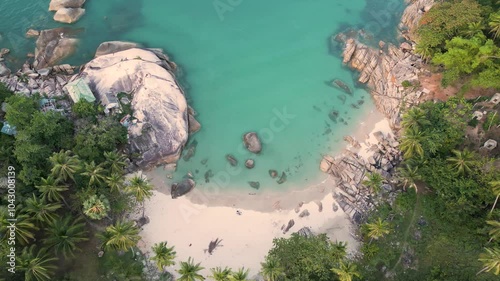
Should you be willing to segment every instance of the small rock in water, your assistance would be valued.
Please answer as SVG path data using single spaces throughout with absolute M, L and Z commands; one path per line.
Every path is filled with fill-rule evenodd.
M 276 178 L 278 176 L 278 172 L 275 170 L 271 169 L 270 171 L 269 169 L 269 174 L 272 178 Z
M 201 164 L 204 165 L 208 162 L 208 161 L 207 157 L 206 159 L 201 160 Z
M 246 133 L 243 137 L 243 141 L 245 146 L 250 152 L 255 153 L 257 154 L 261 152 L 262 148 L 262 145 L 260 140 L 256 132 L 248 132 L 250 133 Z
M 359 106 L 356 104 L 351 104 L 351 106 L 352 108 L 359 109 Z
M 339 112 L 335 110 L 334 109 L 331 113 L 330 111 L 329 117 L 332 121 L 336 123 L 337 121 L 338 116 L 339 118 Z
M 302 211 L 299 215 L 300 218 L 305 217 L 310 215 L 309 211 L 306 209 Z
M 342 104 L 345 104 L 346 100 L 346 96 L 344 95 L 340 95 L 339 94 L 338 99 L 341 100 Z
M 255 189 L 259 189 L 260 187 L 260 183 L 258 182 L 252 181 L 250 181 L 248 182 L 251 187 Z
M 321 112 L 321 109 L 319 107 L 315 106 L 313 106 L 313 109 L 319 112 Z
M 245 162 L 245 166 L 249 169 L 250 169 L 254 168 L 255 164 L 255 161 L 252 159 L 247 159 Z
M 295 223 L 293 219 L 291 219 L 288 223 L 286 227 L 284 228 L 283 233 L 284 234 L 290 230 L 294 225 Z
M 231 166 L 235 166 L 239 163 L 238 162 L 235 157 L 230 154 L 228 154 L 227 153 L 226 158 L 231 165 Z
M 211 180 L 209 179 L 215 175 L 213 174 L 212 170 L 207 170 L 209 171 L 205 172 L 204 176 L 205 178 L 205 182 L 207 183 Z
M 287 178 L 287 176 L 285 172 L 282 172 L 282 174 L 280 178 L 277 182 L 278 184 L 282 184 L 282 183 L 286 182 Z
M 195 181 L 189 178 L 181 182 L 172 184 L 171 189 L 171 195 L 173 199 L 174 199 L 183 195 L 191 191 L 195 186 Z
M 358 100 L 357 103 L 359 106 L 363 105 L 364 104 L 364 100 Z

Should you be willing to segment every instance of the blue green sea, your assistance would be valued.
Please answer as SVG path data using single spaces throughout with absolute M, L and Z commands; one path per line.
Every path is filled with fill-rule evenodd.
M 217 0 L 213 1 L 187 0 L 87 0 L 85 17 L 71 27 L 81 28 L 81 43 L 77 53 L 66 62 L 79 65 L 90 60 L 100 42 L 112 40 L 125 40 L 138 42 L 148 47 L 163 48 L 179 66 L 178 78 L 185 90 L 189 103 L 198 113 L 197 118 L 203 126 L 201 131 L 192 136 L 190 143 L 197 143 L 195 155 L 187 161 L 180 159 L 174 178 L 179 179 L 191 171 L 199 186 L 207 185 L 204 175 L 210 169 L 213 175 L 209 184 L 252 190 L 247 181 L 259 181 L 262 189 L 306 185 L 319 176 L 318 167 L 322 154 L 339 151 L 343 145 L 342 137 L 356 129 L 364 113 L 374 108 L 368 93 L 356 83 L 356 74 L 342 65 L 340 57 L 341 49 L 330 45 L 330 36 L 350 26 L 371 31 L 375 40 L 394 41 L 396 34 L 395 25 L 403 8 L 403 0 L 273 0 Z M 6 47 L 12 50 L 9 60 L 10 65 L 18 65 L 23 62 L 27 53 L 34 51 L 34 40 L 23 37 L 28 28 L 43 29 L 65 26 L 52 20 L 52 13 L 48 11 L 49 0 L 5 0 L 0 2 L 0 48 Z M 257 131 L 264 141 L 262 154 L 254 155 L 243 150 L 242 135 L 249 131 Z M 335 78 L 343 80 L 353 89 L 352 97 L 324 83 Z M 279 186 L 268 174 L 269 169 L 287 173 L 287 182 Z M 233 154 L 239 162 L 238 168 L 229 167 L 225 154 Z M 248 158 L 255 159 L 255 168 L 251 170 L 244 168 L 243 163 Z M 329 116 L 332 111 L 338 112 L 336 123 Z

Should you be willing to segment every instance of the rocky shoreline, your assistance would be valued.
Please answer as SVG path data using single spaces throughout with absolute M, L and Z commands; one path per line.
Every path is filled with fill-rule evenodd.
M 414 32 L 423 13 L 429 10 L 434 5 L 434 0 L 418 0 L 409 2 L 403 14 L 398 28 L 402 36 L 409 41 L 402 43 L 399 47 L 383 42 L 378 42 L 379 48 L 371 47 L 363 43 L 359 31 L 351 30 L 332 36 L 332 42 L 337 42 L 343 45 L 343 63 L 360 72 L 357 82 L 367 85 L 374 100 L 377 109 L 386 116 L 392 129 L 391 133 L 375 132 L 377 143 L 370 147 L 363 157 L 359 153 L 360 144 L 350 136 L 344 137 L 351 147 L 336 157 L 324 156 L 320 164 L 320 169 L 333 177 L 339 190 L 333 194 L 339 205 L 350 217 L 355 224 L 362 224 L 370 212 L 381 202 L 393 202 L 398 192 L 398 181 L 396 168 L 403 159 L 399 150 L 398 133 L 402 109 L 418 104 L 427 90 L 414 87 L 407 87 L 403 84 L 413 84 L 417 85 L 419 73 L 423 72 L 424 63 L 421 57 L 413 53 L 415 42 Z M 379 194 L 375 194 L 362 183 L 368 173 L 380 173 L 386 179 Z

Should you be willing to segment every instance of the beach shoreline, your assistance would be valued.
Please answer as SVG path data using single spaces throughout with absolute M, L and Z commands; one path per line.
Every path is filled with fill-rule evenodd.
M 349 254 L 353 255 L 358 251 L 359 243 L 356 238 L 350 217 L 338 205 L 332 194 L 342 191 L 335 184 L 332 175 L 322 174 L 307 187 L 293 187 L 286 190 L 262 190 L 255 192 L 231 189 L 200 189 L 196 188 L 185 196 L 175 199 L 171 199 L 169 180 L 157 171 L 146 172 L 147 176 L 156 187 L 154 194 L 145 204 L 145 214 L 149 219 L 149 223 L 143 226 L 140 233 L 142 238 L 139 247 L 144 254 L 150 255 L 152 246 L 156 243 L 167 241 L 169 245 L 174 246 L 177 253 L 176 264 L 191 257 L 205 268 L 201 273 L 205 275 L 210 275 L 210 268 L 227 266 L 235 270 L 241 267 L 249 268 L 252 279 L 258 275 L 261 263 L 270 249 L 274 238 L 288 237 L 302 228 L 307 227 L 315 234 L 326 233 L 331 240 L 347 242 Z M 361 148 L 356 148 L 346 142 L 345 149 L 358 153 L 363 157 L 363 150 L 367 150 L 376 140 L 373 133 L 380 131 L 390 133 L 389 120 L 374 108 L 363 116 L 351 136 L 361 143 Z M 222 239 L 221 245 L 210 255 L 207 251 L 209 243 L 216 239 Z M 282 229 L 292 220 L 294 224 L 288 232 L 284 233 Z M 175 275 L 175 266 L 167 269 Z M 335 151 L 335 156 L 343 151 Z M 300 217 L 303 212 L 309 214 Z

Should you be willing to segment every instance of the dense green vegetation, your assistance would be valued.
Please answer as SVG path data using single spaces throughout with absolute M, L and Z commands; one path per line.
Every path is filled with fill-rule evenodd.
M 444 1 L 437 4 L 422 17 L 418 31 L 418 42 L 416 51 L 429 61 L 444 68 L 442 84 L 446 86 L 454 83 L 459 80 L 466 79 L 467 85 L 488 88 L 500 88 L 500 50 L 499 46 L 500 34 L 500 2 L 485 0 L 481 1 L 469 0 L 457 1 Z

